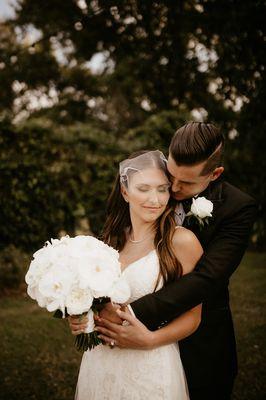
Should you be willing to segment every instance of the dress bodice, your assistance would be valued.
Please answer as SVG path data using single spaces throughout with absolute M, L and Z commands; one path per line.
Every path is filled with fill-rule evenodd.
M 127 303 L 130 303 L 154 291 L 159 273 L 159 261 L 155 248 L 146 255 L 140 258 L 134 262 L 129 264 L 122 272 L 129 285 L 131 290 L 131 294 L 130 298 Z M 157 290 L 162 286 L 162 282 L 160 281 L 156 289 Z

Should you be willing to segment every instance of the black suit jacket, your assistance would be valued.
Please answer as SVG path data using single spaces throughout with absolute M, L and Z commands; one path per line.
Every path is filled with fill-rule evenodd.
M 157 292 L 145 296 L 130 304 L 136 316 L 149 328 L 154 330 L 197 305 L 203 303 L 201 324 L 196 332 L 184 340 L 179 342 L 181 357 L 185 370 L 189 388 L 206 387 L 212 383 L 222 385 L 231 383 L 237 371 L 237 364 L 234 332 L 229 302 L 228 286 L 230 277 L 239 264 L 247 246 L 250 233 L 256 216 L 257 208 L 255 201 L 249 196 L 227 182 L 215 181 L 200 195 L 212 201 L 214 205 L 213 217 L 209 219 L 209 223 L 201 231 L 198 225 L 189 225 L 186 218 L 183 225 L 194 231 L 204 249 L 204 253 L 196 266 L 195 270 L 176 281 L 165 286 Z

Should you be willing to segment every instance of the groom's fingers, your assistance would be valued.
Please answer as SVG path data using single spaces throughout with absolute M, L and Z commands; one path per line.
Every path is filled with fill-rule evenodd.
M 98 335 L 98 337 L 103 341 L 105 345 L 112 345 L 114 341 L 114 340 L 109 338 L 109 337 L 102 334 Z M 117 339 L 115 342 L 115 347 L 121 348 L 123 347 Z
M 113 306 L 110 310 L 110 305 L 109 308 L 104 308 L 99 314 L 98 318 L 95 318 L 97 322 L 97 324 L 101 325 L 100 320 L 102 318 L 118 324 L 122 324 L 122 320 L 121 319 L 116 312 L 117 307 L 117 305 L 115 309 Z
M 117 334 L 114 332 L 106 328 L 101 326 L 101 327 L 99 326 L 94 329 L 98 332 L 100 332 L 101 336 L 103 333 L 103 335 L 112 339 L 116 339 L 117 338 Z
M 137 318 L 127 312 L 121 311 L 122 310 L 118 310 L 116 311 L 120 318 L 127 321 L 132 325 L 137 325 L 139 321 L 138 322 Z
M 108 329 L 113 332 L 118 333 L 120 333 L 123 328 L 122 325 L 119 325 L 115 323 L 113 323 L 103 318 L 101 318 L 101 326 L 97 325 L 97 328 L 101 328 L 104 327 Z

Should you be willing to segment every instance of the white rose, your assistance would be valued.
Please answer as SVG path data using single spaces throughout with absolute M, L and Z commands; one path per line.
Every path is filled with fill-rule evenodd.
M 74 276 L 72 272 L 67 268 L 63 266 L 55 266 L 42 277 L 39 283 L 39 290 L 42 295 L 51 298 L 61 298 L 67 295 L 71 288 L 73 282 Z
M 41 307 L 46 307 L 48 303 L 48 299 L 42 295 L 39 291 L 37 286 L 31 286 L 29 285 L 27 289 L 27 292 L 29 296 L 33 299 L 37 301 L 38 305 Z
M 79 287 L 83 289 L 88 287 L 92 290 L 95 297 L 107 296 L 107 294 L 113 284 L 119 275 L 120 271 L 120 264 L 117 260 L 113 260 L 110 256 L 100 249 L 100 250 L 91 251 L 89 259 L 83 259 L 78 261 L 77 266 L 79 278 Z
M 25 277 L 25 280 L 28 285 L 35 286 L 37 285 L 42 277 L 49 269 L 49 260 L 48 262 L 40 260 L 35 260 L 31 261 L 29 269 Z
M 84 312 L 89 310 L 91 306 L 93 301 L 93 297 L 91 291 L 88 289 L 81 289 L 78 287 L 74 287 L 69 293 L 67 296 L 66 301 L 66 306 L 68 314 L 73 315 L 79 315 L 84 313 Z
M 195 199 L 194 198 L 192 199 L 191 212 L 193 214 L 198 217 L 202 219 L 208 217 L 212 217 L 213 205 L 213 203 L 209 200 L 208 200 L 204 197 L 199 197 Z
M 111 299 L 113 302 L 122 304 L 126 302 L 129 299 L 130 295 L 130 288 L 127 281 L 126 281 L 124 277 L 120 277 L 114 284 L 108 294 Z

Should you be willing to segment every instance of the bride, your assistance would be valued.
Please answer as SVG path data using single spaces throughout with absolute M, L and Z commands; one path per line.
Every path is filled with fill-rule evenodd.
M 137 153 L 120 163 L 120 170 L 110 197 L 108 209 L 109 214 L 105 225 L 103 237 L 105 242 L 119 251 L 122 273 L 130 285 L 131 295 L 128 303 L 156 290 L 168 283 L 193 270 L 203 251 L 201 246 L 195 235 L 187 229 L 175 226 L 174 207 L 170 199 L 170 184 L 167 173 L 166 160 L 161 152 L 157 150 Z M 185 400 L 189 399 L 185 376 L 179 353 L 178 341 L 192 334 L 197 328 L 201 319 L 201 305 L 198 305 L 178 318 L 152 332 L 143 325 L 143 335 L 147 335 L 150 345 L 144 349 L 125 349 L 116 342 L 110 346 L 102 345 L 84 353 L 81 363 L 75 398 L 77 400 L 160 400 Z M 73 316 L 68 318 L 73 335 L 80 334 L 86 328 L 87 319 L 80 320 Z M 182 318 L 182 330 L 180 326 L 180 318 Z M 103 329 L 100 336 L 104 338 Z

